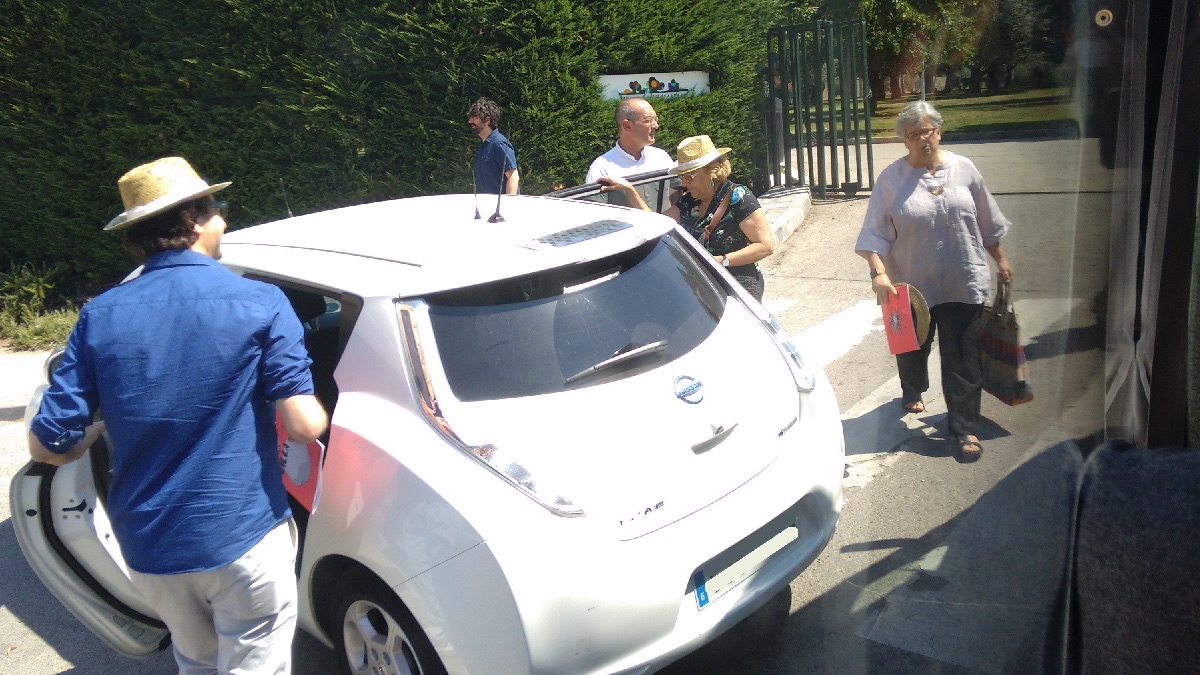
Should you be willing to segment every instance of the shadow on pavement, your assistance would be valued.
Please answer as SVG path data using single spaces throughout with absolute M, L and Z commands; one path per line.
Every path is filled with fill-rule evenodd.
M 1105 327 L 1099 323 L 1083 328 L 1068 328 L 1032 337 L 1025 350 L 1027 360 L 1032 361 L 1057 356 L 1068 353 L 1089 351 L 1095 349 L 1103 349 L 1105 338 Z
M 25 406 L 12 406 L 8 407 L 0 407 L 0 422 L 13 422 L 21 420 L 24 418 L 25 410 Z
M 953 455 L 953 449 L 946 431 L 946 412 L 929 412 L 912 415 L 903 413 L 897 397 L 893 402 L 885 404 L 857 417 L 843 420 L 843 434 L 846 440 L 846 455 L 850 457 L 870 453 L 902 451 L 929 457 L 947 457 Z M 987 417 L 981 417 L 977 425 L 976 434 L 982 442 L 1011 436 L 1010 432 Z
M 927 437 L 921 426 L 910 427 L 907 419 L 913 417 L 903 412 L 898 396 L 893 402 L 881 405 L 870 411 L 857 417 L 842 420 L 843 434 L 846 441 L 845 451 L 847 456 L 895 450 L 904 444 Z M 936 427 L 944 424 L 945 413 L 919 413 L 914 418 L 925 427 Z
M 16 636 L 8 635 L 6 641 L 10 650 L 4 659 L 28 673 L 123 673 L 130 675 L 170 672 L 175 663 L 168 653 L 145 659 L 135 659 L 119 655 L 87 630 L 43 585 L 24 559 L 16 539 L 13 523 L 11 519 L 0 522 L 0 576 L 4 581 L 0 586 L 0 605 L 10 612 L 30 632 L 34 633 L 64 660 L 77 666 L 66 670 L 34 670 L 35 664 L 43 661 L 38 655 L 14 652 L 21 649 Z

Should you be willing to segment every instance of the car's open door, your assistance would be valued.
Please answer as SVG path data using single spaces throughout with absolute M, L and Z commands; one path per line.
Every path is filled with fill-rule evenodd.
M 665 169 L 624 176 L 638 191 L 648 206 L 657 212 L 664 213 L 673 205 L 672 196 L 677 198 L 678 194 L 672 195 L 671 190 L 679 185 L 679 179 L 670 175 Z M 543 196 L 615 204 L 623 206 L 631 206 L 620 192 L 602 191 L 603 186 L 598 183 L 588 183 L 547 193 Z
M 30 462 L 17 473 L 10 486 L 10 502 L 13 526 L 23 553 L 35 573 L 60 602 L 93 632 L 118 651 L 135 656 L 153 653 L 169 646 L 171 637 L 165 626 L 142 600 L 132 583 L 109 521 L 102 494 L 106 494 L 110 468 L 108 439 L 103 437 L 80 459 L 62 467 Z M 34 412 L 41 401 L 42 385 L 30 406 Z

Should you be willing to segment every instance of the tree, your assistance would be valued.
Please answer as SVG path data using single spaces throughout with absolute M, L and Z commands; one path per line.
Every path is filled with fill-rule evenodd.
M 893 98 L 902 97 L 901 77 L 908 74 L 924 73 L 926 92 L 934 93 L 934 75 L 939 72 L 954 73 L 963 68 L 971 68 L 970 85 L 978 90 L 984 78 L 990 78 L 992 87 L 1008 86 L 1016 68 L 1023 65 L 1037 71 L 1048 71 L 1048 65 L 1060 61 L 1066 46 L 1061 34 L 1070 7 L 1064 0 L 949 0 L 942 2 L 931 0 L 826 0 L 810 11 L 812 17 L 837 21 L 863 18 L 867 28 L 869 79 L 877 99 L 889 90 Z M 794 8 L 812 8 L 811 4 L 798 0 L 792 0 Z
M 1000 92 L 1011 83 L 1013 71 L 1019 63 L 1029 62 L 1036 58 L 1033 49 L 1034 33 L 1041 19 L 1039 9 L 1032 0 L 982 0 L 977 18 L 979 29 L 977 45 L 974 54 L 968 61 L 972 71 L 970 87 L 973 92 L 980 92 L 982 83 L 986 81 L 990 92 Z

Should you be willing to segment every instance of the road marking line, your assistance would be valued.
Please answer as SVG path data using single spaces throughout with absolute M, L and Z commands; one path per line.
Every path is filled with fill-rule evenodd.
M 787 298 L 779 298 L 777 299 L 764 299 L 761 304 L 773 315 L 778 316 L 797 303 L 796 300 Z
M 803 331 L 796 336 L 797 344 L 806 358 L 814 361 L 817 366 L 823 368 L 841 356 L 847 353 L 873 332 L 882 331 L 882 313 L 874 300 L 863 300 Z

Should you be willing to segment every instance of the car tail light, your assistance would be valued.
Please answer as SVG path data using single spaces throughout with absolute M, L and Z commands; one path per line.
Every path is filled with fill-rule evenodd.
M 581 517 L 586 513 L 571 500 L 535 480 L 535 474 L 513 456 L 513 452 L 503 450 L 492 444 L 469 444 L 459 437 L 443 414 L 434 390 L 421 342 L 416 315 L 424 310 L 424 302 L 399 303 L 398 310 L 405 350 L 414 378 L 417 396 L 424 416 L 429 425 L 451 445 L 487 468 L 521 492 L 554 514 L 563 517 Z
M 554 490 L 539 486 L 532 473 L 512 457 L 512 453 L 502 451 L 492 444 L 467 446 L 463 449 L 475 459 L 479 461 L 519 490 L 555 514 L 564 517 L 578 517 L 586 515 L 583 510 Z
M 816 372 L 806 365 L 802 355 L 790 336 L 772 315 L 768 315 L 766 319 L 761 319 L 763 326 L 772 336 L 775 343 L 787 361 L 799 391 L 808 392 L 813 391 L 816 385 Z

